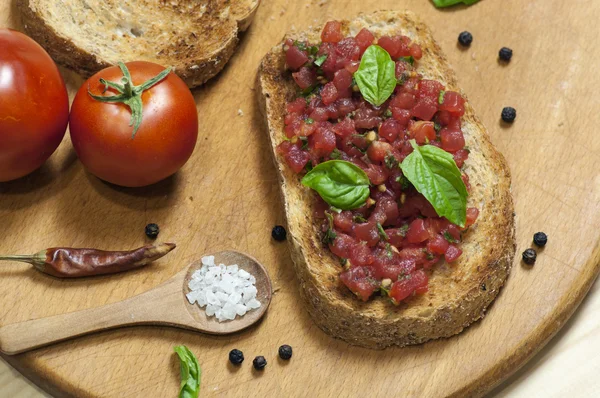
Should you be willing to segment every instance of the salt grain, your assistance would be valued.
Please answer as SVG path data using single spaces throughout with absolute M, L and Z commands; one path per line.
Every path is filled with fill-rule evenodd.
M 193 273 L 188 287 L 191 291 L 185 295 L 190 304 L 197 304 L 206 311 L 208 317 L 215 316 L 219 322 L 235 319 L 238 316 L 243 316 L 249 311 L 260 308 L 261 304 L 256 298 L 258 292 L 255 285 L 256 281 L 255 277 L 235 264 L 231 265 L 215 264 L 214 256 L 206 256 L 201 259 L 202 267 Z

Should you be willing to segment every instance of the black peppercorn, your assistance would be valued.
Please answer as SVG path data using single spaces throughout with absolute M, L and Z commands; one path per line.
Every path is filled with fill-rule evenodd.
M 504 107 L 501 114 L 501 117 L 504 122 L 511 123 L 515 120 L 516 116 L 516 112 L 515 108 L 511 107 Z
M 152 239 L 156 239 L 159 233 L 159 226 L 155 223 L 151 223 L 145 226 L 145 233 L 147 236 L 148 237 Z
M 510 48 L 504 47 L 502 47 L 499 52 L 499 59 L 503 61 L 509 62 L 511 60 L 513 53 L 513 52 Z
M 537 254 L 535 250 L 531 248 L 530 248 L 526 250 L 522 253 L 523 262 L 526 264 L 530 265 L 534 264 L 536 260 Z
M 272 237 L 277 241 L 285 241 L 286 239 L 287 233 L 284 227 L 279 225 L 276 225 L 272 230 Z
M 237 365 L 241 364 L 244 360 L 244 357 L 243 352 L 237 349 L 234 349 L 230 351 L 229 356 L 229 360 L 232 364 Z
M 467 31 L 464 31 L 460 33 L 458 37 L 458 40 L 461 45 L 466 47 L 470 46 L 473 40 L 473 37 L 471 33 Z
M 534 234 L 533 239 L 534 244 L 540 247 L 544 247 L 546 245 L 547 241 L 547 235 L 543 232 L 538 232 Z
M 256 370 L 258 370 L 262 371 L 265 367 L 267 364 L 267 362 L 264 356 L 257 356 L 253 361 L 253 365 Z
M 292 357 L 292 347 L 288 345 L 283 345 L 279 347 L 279 355 L 281 359 L 288 360 Z

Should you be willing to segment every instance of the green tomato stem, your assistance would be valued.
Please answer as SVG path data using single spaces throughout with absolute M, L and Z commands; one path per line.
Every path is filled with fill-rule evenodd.
M 131 111 L 131 117 L 129 126 L 133 126 L 132 139 L 134 139 L 143 119 L 143 103 L 141 97 L 142 93 L 157 84 L 169 75 L 171 71 L 170 67 L 164 70 L 156 76 L 137 86 L 133 85 L 131 75 L 127 67 L 122 61 L 117 63 L 123 74 L 120 83 L 112 82 L 101 78 L 100 83 L 104 85 L 105 89 L 103 93 L 107 91 L 110 86 L 120 94 L 110 96 L 96 95 L 92 94 L 88 87 L 88 94 L 95 100 L 107 103 L 122 103 L 128 106 Z

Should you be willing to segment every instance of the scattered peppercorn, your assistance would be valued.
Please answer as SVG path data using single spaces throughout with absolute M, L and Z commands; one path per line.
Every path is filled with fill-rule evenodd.
M 257 356 L 253 361 L 253 365 L 256 370 L 262 371 L 265 367 L 267 364 L 267 362 L 264 356 Z
M 547 235 L 543 232 L 538 232 L 534 234 L 533 239 L 534 244 L 538 246 L 539 247 L 543 247 L 546 245 L 547 241 Z
M 241 364 L 244 360 L 244 357 L 243 352 L 237 349 L 234 349 L 230 351 L 229 356 L 229 360 L 232 364 L 237 365 Z
M 536 260 L 537 254 L 535 250 L 531 248 L 530 248 L 526 250 L 522 253 L 523 262 L 526 264 L 530 265 L 534 264 Z
M 513 53 L 512 49 L 506 47 L 502 47 L 499 52 L 499 56 L 500 60 L 508 62 L 511 60 Z
M 145 233 L 147 236 L 148 237 L 152 239 L 156 239 L 158 235 L 160 230 L 158 225 L 155 223 L 151 223 L 145 226 Z
M 278 225 L 273 228 L 272 233 L 272 237 L 277 241 L 285 241 L 286 239 L 287 233 L 284 227 L 279 225 Z
M 279 347 L 279 355 L 281 359 L 288 360 L 292 357 L 292 347 L 288 345 L 283 345 Z
M 470 46 L 473 40 L 473 37 L 471 33 L 467 31 L 464 31 L 459 34 L 458 40 L 461 45 L 466 47 Z
M 504 107 L 501 114 L 501 117 L 504 122 L 510 123 L 514 122 L 514 121 L 516 117 L 516 112 L 515 108 L 511 107 Z

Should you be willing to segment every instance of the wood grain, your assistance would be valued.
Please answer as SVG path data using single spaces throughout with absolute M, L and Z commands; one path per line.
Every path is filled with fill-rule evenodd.
M 179 250 L 156 264 L 127 274 L 76 281 L 56 281 L 15 263 L 0 269 L 0 325 L 114 303 L 150 289 L 171 277 L 202 253 L 232 248 L 252 254 L 268 268 L 277 291 L 265 319 L 256 327 L 231 337 L 215 337 L 157 327 L 138 327 L 106 332 L 5 359 L 48 391 L 62 397 L 172 396 L 178 385 L 178 364 L 172 352 L 173 345 L 186 344 L 196 353 L 203 369 L 203 391 L 206 396 L 335 396 L 344 395 L 408 396 L 481 395 L 525 363 L 566 322 L 597 276 L 600 255 L 600 141 L 596 139 L 599 79 L 594 67 L 600 60 L 594 29 L 600 10 L 600 3 L 592 0 L 578 0 L 576 5 L 559 0 L 505 1 L 485 0 L 473 6 L 437 11 L 428 1 L 302 1 L 291 4 L 282 0 L 263 2 L 236 55 L 218 78 L 195 93 L 201 125 L 195 154 L 179 174 L 155 186 L 136 190 L 120 189 L 102 183 L 82 170 L 67 136 L 59 150 L 42 169 L 24 180 L 0 186 L 0 217 L 4 226 L 1 252 L 31 252 L 54 245 L 138 247 L 144 241 L 143 228 L 148 221 L 161 224 L 161 238 L 176 241 Z M 532 270 L 516 262 L 508 284 L 484 320 L 457 337 L 407 349 L 392 349 L 381 352 L 355 348 L 327 336 L 314 326 L 300 302 L 287 248 L 270 240 L 270 227 L 284 220 L 268 146 L 254 96 L 254 80 L 259 58 L 293 26 L 301 29 L 333 17 L 349 18 L 360 12 L 387 8 L 411 8 L 432 26 L 433 33 L 457 71 L 459 81 L 501 151 L 506 155 L 513 174 L 519 253 L 530 245 L 532 233 L 543 229 L 551 238 Z M 253 374 L 249 361 L 238 371 L 227 368 L 227 352 L 233 348 L 242 349 L 248 358 L 264 354 L 270 362 L 262 375 Z M 18 17 L 8 2 L 0 4 L 0 24 L 18 27 Z M 499 123 L 500 109 L 508 104 L 518 109 L 518 118 L 511 128 Z M 294 346 L 294 359 L 286 365 L 276 361 L 277 346 L 286 343 Z M 468 51 L 457 48 L 456 36 L 467 28 L 476 38 Z M 503 46 L 512 47 L 515 55 L 508 67 L 497 63 L 497 50 Z M 82 81 L 73 73 L 63 70 L 71 95 Z
M 160 285 L 148 291 L 124 300 L 98 307 L 0 326 L 0 353 L 14 355 L 61 341 L 96 332 L 128 326 L 153 325 L 177 327 L 215 335 L 223 335 L 238 332 L 258 322 L 268 308 L 272 297 L 272 286 L 268 275 L 263 266 L 254 259 L 236 251 L 225 251 L 214 254 L 215 264 L 235 265 L 256 277 L 257 299 L 261 302 L 261 307 L 229 322 L 219 322 L 214 317 L 210 318 L 196 305 L 191 305 L 185 295 L 189 292 L 188 285 L 193 273 L 202 267 L 200 260 L 194 262 Z

